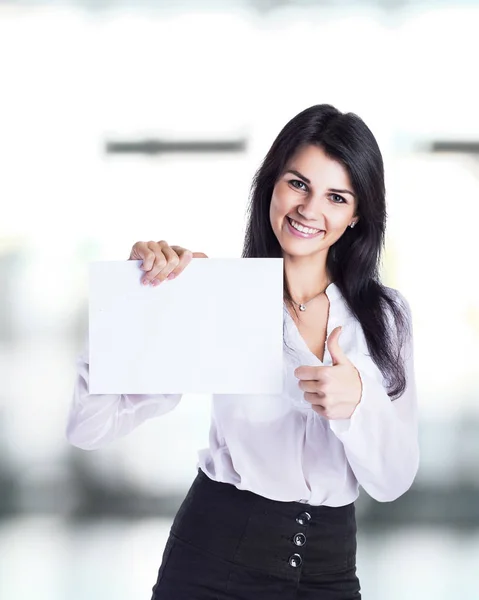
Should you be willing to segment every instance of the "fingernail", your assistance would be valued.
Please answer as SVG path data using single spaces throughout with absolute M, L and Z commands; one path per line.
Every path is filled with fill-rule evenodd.
M 176 276 L 176 274 L 172 273 L 170 273 L 167 278 L 169 280 L 171 280 L 175 278 Z
M 143 285 L 148 285 L 149 282 L 148 279 L 143 279 L 142 281 Z
M 155 287 L 161 283 L 159 280 L 153 280 L 151 284 L 153 285 L 151 286 L 155 286 Z

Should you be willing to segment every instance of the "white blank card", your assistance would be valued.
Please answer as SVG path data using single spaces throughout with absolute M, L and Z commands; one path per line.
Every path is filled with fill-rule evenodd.
M 283 318 L 283 260 L 266 258 L 240 259 L 194 259 L 178 277 L 154 287 L 140 283 L 144 272 L 140 269 L 141 261 L 106 261 L 90 263 L 89 329 L 90 367 L 89 390 L 90 394 L 158 394 L 165 393 L 276 394 L 282 392 Z

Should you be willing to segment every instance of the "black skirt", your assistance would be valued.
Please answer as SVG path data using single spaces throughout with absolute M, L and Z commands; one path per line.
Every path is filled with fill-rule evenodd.
M 283 502 L 271 500 L 228 484 L 214 482 L 200 470 L 175 518 L 163 554 L 163 559 L 153 591 L 152 600 L 357 600 L 361 598 L 359 581 L 356 575 L 356 527 L 354 503 L 340 507 L 314 506 L 297 502 Z

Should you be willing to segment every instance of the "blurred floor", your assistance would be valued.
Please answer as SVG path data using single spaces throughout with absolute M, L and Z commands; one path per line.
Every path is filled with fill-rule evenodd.
M 69 523 L 62 519 L 33 517 L 7 520 L 0 523 L 0 597 L 4 600 L 67 600 L 104 600 L 109 597 L 118 600 L 149 600 L 170 525 L 171 519 Z M 364 600 L 449 600 L 454 597 L 463 600 L 477 600 L 476 574 L 479 567 L 479 530 L 461 534 L 445 529 L 403 529 L 380 533 L 363 533 L 359 536 L 358 571 L 362 584 Z

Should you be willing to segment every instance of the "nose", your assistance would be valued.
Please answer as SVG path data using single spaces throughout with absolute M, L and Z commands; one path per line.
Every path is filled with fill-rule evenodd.
M 324 224 L 324 216 L 323 205 L 320 196 L 311 196 L 302 202 L 297 208 L 298 214 L 302 216 L 304 220 L 321 225 Z

